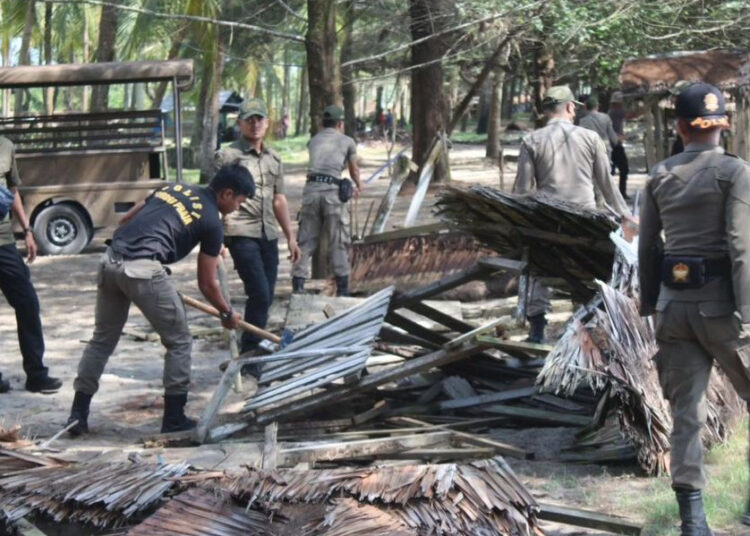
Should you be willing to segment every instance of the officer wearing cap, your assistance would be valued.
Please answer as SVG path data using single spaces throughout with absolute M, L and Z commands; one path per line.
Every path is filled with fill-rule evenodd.
M 582 104 L 576 100 L 568 86 L 554 86 L 548 90 L 543 100 L 543 109 L 548 118 L 548 125 L 525 136 L 520 147 L 517 173 L 513 189 L 513 193 L 524 194 L 534 191 L 591 209 L 597 208 L 597 198 L 602 198 L 613 209 L 624 218 L 629 217 L 630 211 L 623 198 L 613 186 L 609 173 L 609 161 L 605 145 L 596 133 L 573 124 L 577 105 Z M 527 313 L 530 324 L 529 342 L 543 342 L 545 337 L 546 313 L 550 308 L 549 291 L 535 279 L 530 282 L 531 293 Z
M 310 258 L 318 246 L 322 233 L 326 233 L 329 241 L 330 262 L 335 277 L 338 296 L 349 296 L 348 283 L 350 270 L 349 255 L 350 234 L 348 227 L 348 213 L 346 209 L 348 183 L 340 175 L 346 167 L 357 189 L 352 194 L 357 195 L 362 189 L 356 157 L 356 141 L 343 134 L 344 122 L 344 112 L 340 107 L 332 105 L 325 108 L 322 121 L 323 128 L 308 143 L 309 161 L 306 184 L 303 190 L 299 229 L 299 243 L 302 253 L 301 259 L 293 268 L 293 292 L 302 293 L 308 272 Z
M 263 143 L 269 125 L 266 106 L 261 99 L 249 99 L 240 105 L 238 121 L 241 136 L 228 147 L 217 152 L 215 158 L 215 168 L 232 163 L 239 163 L 250 171 L 256 183 L 256 195 L 245 200 L 239 210 L 225 217 L 224 222 L 226 243 L 234 262 L 235 269 L 243 282 L 246 296 L 244 316 L 245 321 L 262 328 L 266 327 L 270 308 L 273 301 L 279 263 L 278 224 L 285 236 L 291 262 L 299 261 L 300 252 L 291 223 L 285 189 L 282 163 L 280 157 Z M 246 332 L 241 337 L 241 353 L 256 350 L 261 338 Z M 260 371 L 257 365 L 247 365 L 242 371 L 258 377 Z
M 619 91 L 614 91 L 611 97 L 608 114 L 612 122 L 613 128 L 618 138 L 617 143 L 612 147 L 611 160 L 611 174 L 614 175 L 616 169 L 619 174 L 619 189 L 624 199 L 628 199 L 627 192 L 627 182 L 629 171 L 629 164 L 623 141 L 625 140 L 624 129 L 626 114 L 623 102 L 623 94 Z
M 639 255 L 641 298 L 641 314 L 655 316 L 655 332 L 659 349 L 655 361 L 664 395 L 670 402 L 673 420 L 671 460 L 672 485 L 679 505 L 683 536 L 711 535 L 703 511 L 701 491 L 705 483 L 702 459 L 701 431 L 706 421 L 706 391 L 714 360 L 722 368 L 741 397 L 750 402 L 750 234 L 746 231 L 750 216 L 750 165 L 739 158 L 726 154 L 719 145 L 721 131 L 728 127 L 723 94 L 716 88 L 706 83 L 695 83 L 681 91 L 676 100 L 677 129 L 685 144 L 685 151 L 659 163 L 651 170 L 641 204 Z M 742 521 L 750 525 L 750 511 Z

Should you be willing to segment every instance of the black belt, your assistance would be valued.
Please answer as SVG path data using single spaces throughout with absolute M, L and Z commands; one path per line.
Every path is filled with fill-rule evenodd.
M 343 179 L 340 179 L 329 175 L 319 174 L 311 174 L 307 176 L 307 183 L 320 183 L 336 185 L 339 186 Z
M 731 260 L 728 256 L 715 258 L 707 258 L 699 256 L 684 256 L 665 254 L 662 264 L 662 281 L 667 287 L 678 290 L 699 288 L 711 281 L 718 279 L 726 279 L 731 278 L 732 272 Z

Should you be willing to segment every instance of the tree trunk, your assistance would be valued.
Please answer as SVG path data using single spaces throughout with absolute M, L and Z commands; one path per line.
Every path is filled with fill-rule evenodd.
M 118 8 L 112 5 L 103 5 L 99 25 L 99 38 L 96 52 L 94 58 L 96 62 L 113 62 L 115 59 L 115 52 L 116 36 L 118 24 Z M 93 86 L 91 97 L 91 107 L 92 111 L 105 111 L 108 107 L 108 99 L 109 85 L 104 84 Z
M 555 76 L 554 71 L 555 67 L 553 54 L 547 49 L 546 44 L 542 43 L 534 48 L 534 68 L 535 76 L 532 83 L 534 103 L 536 113 L 535 125 L 538 129 L 546 123 L 542 108 L 542 100 L 545 93 L 552 85 Z
M 290 100 L 290 91 L 291 79 L 290 62 L 289 45 L 285 45 L 283 55 L 283 81 L 282 94 L 281 115 L 282 119 L 284 114 L 290 114 L 289 104 Z
M 90 59 L 90 32 L 88 10 L 84 7 L 82 13 L 83 21 L 82 63 L 88 63 Z M 82 86 L 82 92 L 81 109 L 84 113 L 89 110 L 90 100 L 90 90 L 89 86 Z
M 43 51 L 44 59 L 44 63 L 48 65 L 52 63 L 52 14 L 53 4 L 45 3 L 44 22 Z M 45 112 L 48 115 L 52 115 L 54 110 L 54 102 L 53 98 L 54 94 L 54 87 L 43 88 L 43 97 Z
M 27 7 L 24 27 L 21 39 L 21 44 L 19 54 L 19 65 L 30 65 L 30 48 L 32 33 L 35 22 L 35 0 L 27 0 Z M 14 111 L 14 115 L 20 115 L 25 111 L 24 96 L 27 93 L 26 89 L 19 88 L 14 91 L 15 98 Z
M 373 123 L 373 132 L 379 132 L 381 126 L 380 122 L 380 118 L 383 113 L 383 108 L 382 104 L 383 98 L 383 93 L 384 89 L 382 85 L 378 85 L 376 89 L 375 110 L 375 115 Z
M 510 119 L 511 117 L 512 98 L 513 94 L 513 88 L 515 77 L 515 72 L 510 76 L 504 76 L 503 86 L 501 89 L 502 96 L 501 101 L 501 112 L 500 119 Z
M 173 37 L 171 46 L 168 55 L 168 59 L 177 59 L 181 48 L 189 29 L 189 24 L 182 24 Z M 153 108 L 160 108 L 165 94 L 170 82 L 167 79 L 159 83 L 156 89 L 152 103 Z
M 411 113 L 413 121 L 413 160 L 421 166 L 434 139 L 438 132 L 444 130 L 446 125 L 445 106 L 445 98 L 443 90 L 443 70 L 440 60 L 445 50 L 445 39 L 438 37 L 411 45 L 411 66 L 423 65 L 411 70 Z M 444 13 L 444 2 L 440 0 L 410 0 L 410 27 L 412 40 L 416 40 L 440 31 L 444 28 L 446 17 L 433 21 L 431 13 Z M 432 182 L 441 182 L 446 176 L 444 166 L 436 166 Z
M 493 89 L 490 84 L 485 81 L 481 89 L 478 106 L 478 120 L 476 130 L 476 134 L 486 134 L 488 131 L 490 108 L 491 93 Z
M 216 36 L 218 53 L 216 60 L 205 67 L 204 76 L 209 79 L 203 112 L 200 151 L 200 184 L 206 184 L 210 181 L 214 159 L 214 155 L 217 148 L 217 140 L 219 117 L 219 95 L 224 62 L 224 51 L 221 41 L 221 32 L 216 31 Z
M 499 157 L 500 139 L 501 114 L 505 73 L 502 67 L 497 67 L 493 75 L 492 82 L 488 128 L 488 135 L 486 149 L 486 157 L 495 160 Z
M 307 65 L 308 71 L 310 107 L 310 135 L 314 135 L 320 128 L 322 112 L 325 107 L 332 104 L 341 104 L 340 90 L 341 92 L 340 73 L 336 53 L 336 28 L 335 24 L 336 6 L 337 0 L 307 0 L 308 14 L 308 28 L 306 36 Z
M 356 116 L 355 105 L 357 97 L 356 94 L 356 87 L 354 83 L 355 74 L 352 66 L 348 66 L 341 69 L 342 89 L 345 118 L 345 134 L 351 137 L 355 137 L 356 129 Z M 346 6 L 346 15 L 344 25 L 344 37 L 341 49 L 341 64 L 345 63 L 353 58 L 352 52 L 353 38 L 352 39 L 355 16 L 355 0 L 348 0 Z
M 306 129 L 305 118 L 309 117 L 307 108 L 308 104 L 308 78 L 306 65 L 303 67 L 299 77 L 300 79 L 300 84 L 298 105 L 295 129 L 295 136 L 300 136 Z

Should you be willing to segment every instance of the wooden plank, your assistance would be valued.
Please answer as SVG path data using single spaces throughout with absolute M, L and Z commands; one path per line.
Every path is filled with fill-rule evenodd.
M 504 321 L 501 319 L 496 319 L 465 333 L 458 337 L 446 343 L 446 347 L 451 348 L 456 347 L 471 341 L 475 340 L 477 335 L 480 335 L 492 330 Z
M 481 340 L 482 343 L 490 347 L 502 350 L 509 354 L 515 356 L 519 353 L 537 356 L 546 356 L 555 347 L 547 344 L 532 343 L 517 341 L 505 340 L 490 336 L 484 335 L 476 336 L 476 340 Z
M 431 146 L 423 163 L 417 183 L 417 187 L 414 193 L 404 221 L 404 226 L 409 227 L 415 224 L 420 209 L 426 195 L 428 187 L 434 173 L 435 166 L 442 152 L 444 146 L 441 142 L 440 134 L 433 139 Z
M 426 328 L 394 311 L 390 311 L 386 316 L 385 321 L 407 331 L 408 333 L 424 339 L 434 344 L 441 346 L 449 343 L 452 340 L 427 328 Z
M 488 269 L 499 271 L 504 271 L 516 273 L 522 273 L 527 269 L 528 263 L 522 260 L 521 261 L 517 260 L 508 259 L 500 257 L 483 257 L 478 260 L 478 264 Z
M 46 536 L 46 534 L 39 529 L 25 518 L 21 518 L 11 524 L 14 525 L 16 530 L 20 536 Z
M 586 416 L 568 414 L 531 408 L 493 404 L 483 408 L 483 412 L 506 416 L 510 418 L 541 423 L 554 426 L 569 426 L 584 427 L 591 424 L 591 418 Z
M 429 433 L 343 442 L 319 443 L 280 450 L 279 455 L 280 465 L 292 466 L 303 462 L 330 461 L 375 456 L 382 457 L 412 449 L 427 447 L 450 441 L 452 432 L 443 430 Z
M 379 400 L 371 409 L 356 415 L 352 419 L 354 425 L 358 426 L 375 418 L 383 414 L 387 409 L 387 402 L 384 400 Z
M 524 459 L 533 459 L 534 454 L 514 446 L 504 443 L 479 435 L 453 429 L 458 425 L 442 425 L 434 426 L 426 422 L 410 417 L 396 417 L 399 421 L 417 425 L 418 426 L 430 428 L 434 427 L 439 428 L 443 428 L 451 430 L 455 437 L 463 441 L 476 445 L 484 447 L 489 447 L 506 456 Z
M 446 395 L 453 399 L 461 399 L 476 396 L 477 394 L 471 385 L 465 378 L 458 376 L 451 376 L 446 378 L 442 382 L 442 388 Z
M 393 240 L 403 238 L 407 238 L 415 236 L 427 235 L 441 232 L 456 231 L 449 223 L 440 221 L 428 224 L 397 229 L 392 231 L 376 234 L 372 234 L 365 237 L 361 242 L 369 243 Z
M 635 536 L 640 535 L 643 527 L 642 524 L 636 523 L 625 519 L 587 510 L 583 510 L 543 503 L 539 504 L 540 509 L 537 515 L 539 519 L 572 525 L 581 527 L 608 531 L 618 534 L 633 535 Z
M 395 167 L 395 173 L 390 182 L 387 192 L 383 197 L 377 211 L 370 235 L 382 233 L 385 228 L 386 223 L 402 186 L 409 174 L 409 158 L 403 155 L 399 157 Z
M 394 310 L 424 300 L 473 280 L 479 279 L 487 275 L 487 269 L 477 264 L 470 268 L 454 274 L 445 277 L 435 282 L 420 288 L 408 292 L 395 295 L 391 302 L 391 309 Z
M 531 396 L 537 393 L 538 390 L 536 386 L 532 386 L 522 388 L 509 390 L 501 392 L 486 394 L 440 402 L 438 406 L 440 410 L 458 409 L 463 408 L 480 406 L 493 403 L 510 401 Z
M 357 384 L 334 387 L 325 392 L 316 394 L 299 401 L 292 401 L 286 404 L 271 409 L 264 413 L 260 412 L 255 416 L 258 422 L 269 422 L 280 417 L 286 418 L 290 416 L 306 412 L 319 407 L 332 404 L 358 393 L 370 391 L 380 386 L 393 381 L 467 358 L 480 352 L 484 347 L 477 344 L 471 344 L 466 346 L 450 350 L 441 349 L 426 355 L 407 361 L 400 367 L 393 367 L 378 373 L 366 376 Z
M 262 469 L 265 471 L 275 470 L 277 466 L 277 462 L 279 453 L 279 449 L 277 441 L 278 429 L 278 423 L 274 422 L 265 427 L 265 436 L 262 459 Z
M 419 314 L 452 330 L 461 333 L 472 330 L 474 326 L 463 321 L 454 316 L 445 313 L 423 302 L 416 302 L 409 305 L 407 309 Z

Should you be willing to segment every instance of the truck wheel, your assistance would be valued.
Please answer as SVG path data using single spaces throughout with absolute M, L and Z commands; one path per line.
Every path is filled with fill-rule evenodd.
M 92 230 L 88 223 L 86 218 L 78 208 L 66 203 L 61 203 L 46 207 L 34 218 L 33 229 L 36 241 L 40 253 L 47 255 L 76 254 L 82 251 L 89 242 L 92 236 Z

